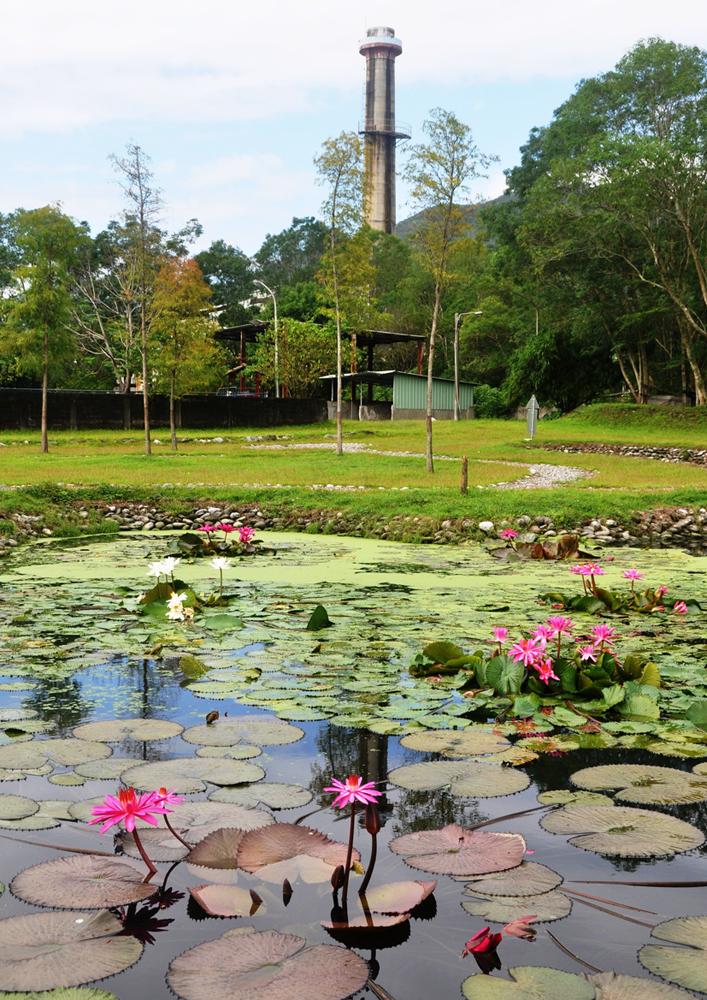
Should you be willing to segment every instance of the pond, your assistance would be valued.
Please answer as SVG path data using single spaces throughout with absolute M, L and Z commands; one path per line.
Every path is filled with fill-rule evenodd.
M 687 997 L 674 983 L 707 993 L 707 918 L 668 928 L 668 945 L 650 930 L 663 921 L 706 913 L 707 734 L 698 715 L 684 714 L 707 697 L 704 560 L 673 551 L 618 550 L 602 561 L 608 586 L 620 590 L 629 566 L 667 589 L 665 613 L 574 614 L 577 640 L 600 622 L 615 627 L 623 663 L 640 663 L 641 679 L 629 681 L 633 709 L 527 690 L 506 696 L 463 662 L 458 669 L 409 669 L 427 645 L 440 640 L 491 656 L 494 628 L 506 627 L 515 641 L 557 613 L 538 598 L 546 592 L 581 594 L 583 584 L 564 562 L 498 562 L 480 545 L 443 548 L 307 535 L 262 533 L 264 553 L 236 560 L 224 577 L 224 604 L 206 603 L 219 587 L 218 573 L 207 560 L 182 558 L 177 575 L 204 607 L 186 624 L 147 613 L 137 599 L 149 586 L 147 564 L 164 556 L 175 538 L 138 533 L 61 543 L 50 540 L 17 551 L 0 566 L 0 867 L 2 917 L 61 913 L 74 923 L 91 921 L 90 893 L 107 878 L 81 868 L 90 851 L 113 852 L 116 826 L 101 835 L 88 821 L 92 807 L 125 783 L 147 791 L 163 785 L 184 795 L 172 819 L 195 851 L 199 842 L 216 845 L 172 867 L 187 851 L 166 830 L 142 835 L 171 894 L 113 908 L 126 933 L 115 939 L 115 923 L 96 940 L 118 945 L 113 964 L 100 965 L 96 942 L 55 949 L 61 957 L 48 967 L 30 925 L 0 923 L 0 942 L 25 949 L 10 962 L 0 957 L 0 990 L 31 992 L 87 982 L 92 988 L 46 994 L 67 1000 L 161 1000 L 175 995 L 165 977 L 177 957 L 238 927 L 297 936 L 311 945 L 345 946 L 370 964 L 362 987 L 361 964 L 341 965 L 339 953 L 318 951 L 285 961 L 289 938 L 272 938 L 270 955 L 242 974 L 238 991 L 217 972 L 235 965 L 219 950 L 172 968 L 170 983 L 186 999 L 345 997 L 348 974 L 356 995 L 409 1000 L 466 996 L 492 999 L 531 995 L 509 981 L 529 982 L 529 965 L 589 976 L 610 970 L 644 982 L 540 978 L 532 996 L 651 1000 Z M 223 860 L 230 848 L 202 836 L 222 828 L 233 830 L 247 809 L 247 829 L 305 828 L 347 844 L 350 809 L 331 808 L 330 781 L 356 774 L 376 785 L 381 822 L 368 909 L 359 904 L 360 874 L 351 874 L 347 929 L 322 926 L 347 922 L 333 902 L 329 861 L 259 855 L 251 873 Z M 504 932 L 491 975 L 461 949 L 486 924 L 492 932 L 534 913 L 535 942 Z M 50 868 L 14 880 L 24 869 L 63 858 L 77 859 L 76 877 L 57 889 Z M 373 841 L 358 807 L 354 845 L 367 869 Z M 398 839 L 454 824 L 479 832 L 450 831 L 448 843 Z M 400 881 L 409 884 L 374 911 L 376 887 Z M 153 730 L 92 725 L 115 720 L 161 720 Z M 491 859 L 471 872 L 459 836 Z M 332 627 L 306 630 L 312 611 L 322 604 Z M 188 892 L 202 886 L 206 908 L 239 910 L 240 916 L 213 916 Z M 572 781 L 577 772 L 606 765 L 634 765 L 633 771 L 592 772 Z M 656 663 L 663 687 L 651 690 L 644 663 Z M 223 940 L 239 954 L 246 940 L 265 942 L 246 933 Z M 437 880 L 433 892 L 420 903 L 413 883 Z M 124 860 L 146 871 L 129 836 Z M 691 601 L 688 614 L 671 613 L 674 598 Z M 528 711 L 514 713 L 515 696 L 530 699 Z M 521 837 L 479 840 L 480 832 Z

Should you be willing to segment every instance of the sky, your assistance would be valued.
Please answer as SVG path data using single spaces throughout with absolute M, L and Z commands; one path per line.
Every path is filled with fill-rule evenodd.
M 474 0 L 322 0 L 136 0 L 5 0 L 0 9 L 0 212 L 55 203 L 97 232 L 121 212 L 123 197 L 108 155 L 123 155 L 127 143 L 135 142 L 147 153 L 165 204 L 163 228 L 176 230 L 193 217 L 205 226 L 200 248 L 219 238 L 254 254 L 267 234 L 282 231 L 295 216 L 316 215 L 323 197 L 311 160 L 326 138 L 356 128 L 362 113 L 365 62 L 357 50 L 368 26 L 392 26 L 404 49 L 396 64 L 396 114 L 412 126 L 413 142 L 425 139 L 421 128 L 430 108 L 445 107 L 469 125 L 479 150 L 499 157 L 473 191 L 474 197 L 494 197 L 504 191 L 503 170 L 516 164 L 531 127 L 545 125 L 581 79 L 607 71 L 639 40 L 655 36 L 707 48 L 707 21 L 702 0 L 513 0 L 491 3 Z M 403 183 L 397 182 L 398 220 L 410 214 Z

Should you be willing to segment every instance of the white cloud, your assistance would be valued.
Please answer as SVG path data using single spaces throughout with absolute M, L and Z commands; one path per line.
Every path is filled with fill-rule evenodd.
M 63 131 L 107 121 L 203 122 L 240 120 L 304 111 L 337 101 L 337 92 L 352 92 L 361 87 L 364 63 L 355 50 L 367 24 L 390 23 L 404 42 L 399 72 L 401 82 L 458 83 L 506 78 L 522 81 L 535 76 L 576 77 L 610 67 L 637 38 L 658 34 L 692 44 L 707 44 L 707 19 L 698 19 L 696 0 L 582 0 L 506 0 L 503 6 L 462 0 L 441 0 L 432 7 L 424 0 L 296 0 L 261 0 L 256 4 L 230 0 L 202 0 L 198 6 L 187 0 L 27 0 L 22 4 L 6 4 L 0 18 L 0 30 L 6 40 L 0 72 L 0 130 L 11 136 L 22 130 Z

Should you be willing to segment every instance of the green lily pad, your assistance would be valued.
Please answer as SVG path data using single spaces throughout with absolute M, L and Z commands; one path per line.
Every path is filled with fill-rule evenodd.
M 640 961 L 650 972 L 687 989 L 707 993 L 707 916 L 701 915 L 672 919 L 659 924 L 651 931 L 651 937 L 687 947 L 677 948 L 649 944 L 640 949 L 638 957 Z
M 616 800 L 640 804 L 656 804 L 665 805 L 707 801 L 707 778 L 675 769 L 646 765 L 617 764 L 586 768 L 573 774 L 570 781 L 582 788 L 593 790 L 617 790 Z
M 39 768 L 46 765 L 48 760 L 66 766 L 70 766 L 111 756 L 110 748 L 100 743 L 74 739 L 55 739 L 41 740 L 35 739 L 30 742 L 0 746 L 0 768 L 23 770 Z
M 547 832 L 571 836 L 570 842 L 573 846 L 603 854 L 627 857 L 656 857 L 688 851 L 700 846 L 705 840 L 704 834 L 695 827 L 674 817 L 653 811 L 622 806 L 578 806 L 555 811 L 541 818 L 540 824 Z
M 545 804 L 557 804 L 567 806 L 574 806 L 595 805 L 608 806 L 613 805 L 613 800 L 609 797 L 595 792 L 583 791 L 574 792 L 568 789 L 558 789 L 540 793 L 537 798 L 540 803 Z
M 597 1000 L 689 1000 L 693 995 L 679 988 L 649 979 L 624 975 L 618 975 L 612 971 L 596 974 L 585 974 L 587 979 L 595 987 Z
M 206 757 L 227 758 L 238 760 L 253 758 L 262 755 L 262 749 L 253 745 L 243 744 L 239 744 L 234 746 L 227 746 L 223 747 L 217 746 L 201 746 L 197 748 L 196 755 L 200 757 Z
M 260 782 L 252 786 L 232 788 L 218 788 L 208 796 L 211 801 L 233 803 L 241 806 L 256 807 L 261 803 L 273 809 L 284 809 L 305 806 L 312 800 L 312 792 L 302 786 L 282 783 Z
M 330 620 L 326 609 L 320 604 L 315 608 L 310 617 L 306 626 L 306 631 L 317 631 L 326 628 L 332 627 L 333 624 Z
M 534 916 L 533 922 L 549 922 L 567 917 L 571 910 L 571 901 L 564 893 L 552 890 L 545 893 L 531 896 L 487 896 L 476 893 L 470 888 L 465 891 L 462 907 L 469 914 L 482 917 L 486 920 L 506 924 L 530 915 Z
M 9 830 L 24 831 L 51 829 L 60 825 L 60 820 L 72 820 L 73 818 L 67 809 L 71 803 L 65 800 L 40 800 L 36 802 L 39 807 L 38 811 L 26 817 L 12 820 L 0 820 L 0 828 Z
M 166 739 L 177 736 L 182 732 L 184 727 L 176 723 L 157 719 L 130 718 L 132 719 L 115 719 L 90 723 L 77 728 L 73 732 L 74 736 L 80 739 L 95 741 L 103 743 L 119 742 L 128 739 L 139 741 L 149 741 Z
M 143 764 L 128 768 L 122 775 L 123 782 L 127 785 L 143 791 L 150 791 L 162 787 L 175 790 L 179 794 L 204 791 L 206 781 L 218 785 L 230 785 L 256 781 L 264 777 L 265 771 L 261 768 L 248 762 L 223 759 L 188 757 Z
M 120 936 L 123 929 L 120 921 L 105 909 L 97 913 L 57 912 L 38 912 L 0 920 L 0 981 L 9 990 L 28 992 L 75 986 L 117 974 L 135 963 L 142 955 L 143 945 L 133 936 Z
M 462 991 L 467 1000 L 595 1000 L 595 991 L 593 985 L 584 977 L 550 968 L 526 966 L 508 969 L 513 981 L 494 976 L 478 973 L 467 978 L 462 984 Z
M 119 778 L 121 774 L 131 766 L 135 766 L 142 763 L 140 759 L 111 757 L 106 759 L 91 761 L 77 765 L 74 769 L 75 773 L 84 778 L 98 780 L 113 780 Z
M 535 862 L 523 860 L 516 868 L 475 878 L 468 887 L 474 892 L 486 896 L 509 896 L 518 897 L 539 895 L 547 893 L 555 889 L 563 880 L 560 875 L 544 865 Z
M 662 756 L 670 756 L 682 759 L 691 759 L 707 757 L 707 749 L 706 747 L 691 743 L 670 742 L 659 740 L 649 740 L 645 745 L 645 749 Z
M 530 780 L 525 773 L 498 765 L 466 760 L 458 761 L 431 761 L 402 766 L 390 772 L 388 778 L 391 783 L 415 791 L 428 791 L 449 786 L 452 795 L 476 798 L 492 797 L 512 794 L 528 787 Z
M 424 647 L 422 655 L 435 662 L 443 665 L 452 660 L 458 659 L 464 656 L 463 650 L 456 644 L 446 641 L 437 641 L 431 643 Z
M 223 614 L 206 615 L 199 621 L 204 627 L 218 631 L 233 631 L 243 629 L 244 625 L 243 621 L 239 618 L 233 615 L 222 613 Z
M 30 816 L 39 810 L 39 804 L 35 800 L 23 796 L 8 794 L 0 794 L 0 819 L 5 820 L 15 820 L 24 818 Z
M 478 730 L 467 730 L 459 732 L 423 731 L 403 737 L 400 742 L 402 746 L 418 751 L 440 753 L 450 757 L 465 757 L 497 752 L 506 747 L 510 746 L 510 742 L 502 736 L 498 736 L 492 733 Z
M 49 991 L 13 993 L 0 992 L 0 1000 L 119 1000 L 114 994 L 101 989 L 78 987 L 71 987 L 67 989 L 62 988 Z
M 49 775 L 48 780 L 51 783 L 63 786 L 81 786 L 85 783 L 85 779 L 81 776 L 76 774 L 72 771 L 61 772 Z
M 304 730 L 278 720 L 258 715 L 259 716 L 239 716 L 220 719 L 213 724 L 192 727 L 184 731 L 182 737 L 185 741 L 206 746 L 233 746 L 242 741 L 262 746 L 283 745 L 299 741 L 304 735 Z
M 275 822 L 273 817 L 263 810 L 244 806 L 239 804 L 211 800 L 209 801 L 186 801 L 172 806 L 168 818 L 172 826 L 179 831 L 185 841 L 191 844 L 196 844 L 218 828 L 235 828 L 245 831 L 255 830 Z M 141 832 L 144 828 L 147 832 L 151 827 L 144 820 L 137 820 L 136 825 Z M 165 816 L 157 816 L 158 828 L 166 829 Z

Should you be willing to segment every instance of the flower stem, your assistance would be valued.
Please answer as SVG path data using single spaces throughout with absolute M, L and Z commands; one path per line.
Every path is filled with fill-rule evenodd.
M 166 814 L 164 816 L 166 826 L 175 838 L 179 841 L 190 851 L 192 850 L 192 845 L 188 844 L 176 831 L 172 826 Z
M 149 882 L 153 876 L 157 873 L 157 869 L 149 858 L 140 840 L 137 828 L 132 831 L 134 839 L 134 842 L 143 860 L 149 869 L 149 872 L 143 882 Z
M 363 882 L 359 890 L 359 895 L 364 896 L 368 886 L 375 866 L 377 855 L 377 834 L 373 833 L 371 835 L 371 851 L 368 868 L 365 875 Z
M 355 830 L 355 812 L 356 804 L 355 800 L 351 804 L 350 827 L 349 839 L 345 870 L 344 883 L 342 889 L 342 903 L 345 908 L 346 905 L 350 870 L 353 847 L 353 842 Z

